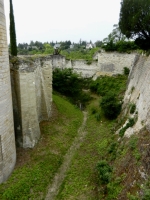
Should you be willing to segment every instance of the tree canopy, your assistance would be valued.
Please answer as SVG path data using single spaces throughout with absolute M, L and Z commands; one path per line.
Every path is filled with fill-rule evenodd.
M 12 0 L 10 0 L 10 47 L 11 55 L 13 56 L 17 56 L 17 45 L 16 38 L 15 23 L 13 11 L 13 5 Z
M 121 32 L 129 38 L 131 38 L 135 39 L 136 44 L 138 44 L 141 48 L 146 49 L 150 49 L 150 6 L 150 0 L 122 0 L 121 2 L 120 17 L 119 21 L 119 25 Z

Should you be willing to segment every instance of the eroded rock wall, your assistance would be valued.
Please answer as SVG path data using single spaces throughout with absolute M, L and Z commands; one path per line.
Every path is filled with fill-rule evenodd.
M 128 109 L 131 104 L 135 104 L 136 106 L 136 110 L 135 112 L 137 116 L 137 120 L 135 126 L 134 124 L 133 128 L 128 128 L 125 134 L 128 137 L 133 134 L 139 132 L 142 128 L 146 128 L 150 133 L 150 55 L 149 57 L 140 55 L 138 60 L 136 62 L 131 72 L 129 77 L 128 86 L 125 94 L 124 101 L 124 106 L 125 114 L 127 113 Z M 135 114 L 130 114 L 130 117 L 134 117 Z

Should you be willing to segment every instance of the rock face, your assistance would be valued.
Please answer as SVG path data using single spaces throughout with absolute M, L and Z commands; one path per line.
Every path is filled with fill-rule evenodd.
M 136 106 L 137 119 L 136 123 L 133 128 L 128 128 L 125 134 L 125 135 L 129 137 L 131 135 L 135 133 L 140 131 L 142 128 L 146 128 L 149 132 L 150 130 L 150 57 L 140 55 L 133 67 L 129 77 L 128 86 L 125 95 L 124 100 L 124 104 L 125 112 L 127 112 L 127 108 L 128 108 L 130 104 L 135 104 Z M 134 113 L 133 116 L 130 117 L 134 117 Z
M 39 123 L 43 120 L 48 120 L 51 115 L 52 93 L 52 71 L 51 60 L 47 57 L 43 58 L 37 58 L 32 61 L 31 58 L 26 58 L 26 60 L 22 60 L 16 57 L 16 62 L 12 61 L 11 66 L 12 93 L 13 99 L 13 103 L 14 119 L 15 127 L 16 141 L 17 145 L 26 148 L 33 148 L 39 139 L 40 137 L 40 130 Z
M 8 50 L 7 46 L 6 29 L 5 19 L 4 10 L 4 4 L 3 0 L 0 0 L 0 183 L 6 180 L 11 173 L 14 167 L 16 160 L 16 151 L 15 146 L 14 127 L 13 121 L 12 102 L 11 89 L 10 78 L 10 72 L 9 65 Z

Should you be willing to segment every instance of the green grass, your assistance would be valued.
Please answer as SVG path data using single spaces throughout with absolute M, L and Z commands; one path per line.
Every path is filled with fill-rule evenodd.
M 45 122 L 41 123 L 41 133 L 42 131 L 41 139 L 34 149 L 30 150 L 26 150 L 30 159 L 22 166 L 16 168 L 9 179 L 4 183 L 0 185 L 0 199 L 4 200 L 8 199 L 9 200 L 20 199 L 24 200 L 29 199 L 42 199 L 46 192 L 47 186 L 51 183 L 52 179 L 63 161 L 63 157 L 71 145 L 74 138 L 77 134 L 77 130 L 81 125 L 83 117 L 81 111 L 62 98 L 54 94 L 53 100 L 57 108 L 55 108 L 55 116 L 51 122 Z
M 98 182 L 96 167 L 98 161 L 104 158 L 107 153 L 108 155 L 107 150 L 111 141 L 111 128 L 115 122 L 113 121 L 110 122 L 103 117 L 102 116 L 101 121 L 97 121 L 94 114 L 90 114 L 93 107 L 99 109 L 99 106 L 97 102 L 97 99 L 91 101 L 91 104 L 87 107 L 89 115 L 87 120 L 87 124 L 86 128 L 87 134 L 85 139 L 80 148 L 76 153 L 73 159 L 72 164 L 63 183 L 61 187 L 61 189 L 56 199 L 59 200 L 68 200 L 73 199 L 77 200 L 80 199 L 93 200 L 100 199 L 100 194 L 97 194 Z M 111 182 L 110 188 L 109 186 L 110 190 L 113 187 Z M 117 190 L 120 191 L 120 189 Z
M 65 50 L 61 51 L 62 56 L 63 55 L 66 56 L 66 59 L 76 60 L 81 59 L 87 60 L 87 64 L 91 64 L 91 62 L 88 62 L 93 60 L 93 55 L 100 49 L 98 48 L 94 48 L 90 50 L 82 49 L 83 50 L 78 50 L 74 51 L 76 50 L 70 51 Z

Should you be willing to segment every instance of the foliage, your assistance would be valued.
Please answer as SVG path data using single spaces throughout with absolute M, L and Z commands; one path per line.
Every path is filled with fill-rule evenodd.
M 144 194 L 144 198 L 143 196 L 142 200 L 149 200 L 150 198 L 150 189 L 145 189 Z
M 74 103 L 80 103 L 84 104 L 91 99 L 90 95 L 89 94 L 82 91 L 84 84 L 88 83 L 76 73 L 75 74 L 71 68 L 67 68 L 63 69 L 55 68 L 53 71 L 53 89 L 61 94 L 66 96 L 70 98 L 70 100 Z
M 17 47 L 16 36 L 15 23 L 13 9 L 13 5 L 12 0 L 10 0 L 10 51 L 12 56 L 17 56 Z
M 102 160 L 98 162 L 96 167 L 97 169 L 99 179 L 102 184 L 106 184 L 110 182 L 112 175 L 112 167 L 110 166 L 106 160 Z
M 118 75 L 114 77 L 103 76 L 96 79 L 98 80 L 92 81 L 91 80 L 90 89 L 91 91 L 97 94 L 102 96 L 106 95 L 109 91 L 112 91 L 114 94 L 119 95 L 120 93 L 124 93 L 126 88 L 126 85 L 127 77 L 122 75 Z
M 108 36 L 108 37 L 103 39 L 103 44 L 106 44 L 111 42 L 115 43 L 120 41 L 124 41 L 127 40 L 126 36 L 122 34 L 118 24 L 115 24 L 113 25 L 114 29 L 112 31 Z
M 121 180 L 121 178 L 119 177 L 117 177 L 116 180 L 112 181 L 111 182 L 107 184 L 107 200 L 117 199 L 118 195 L 122 190 L 122 188 L 120 184 Z
M 150 47 L 150 28 L 149 24 L 150 14 L 150 0 L 122 0 L 121 5 L 120 13 L 119 26 L 121 30 L 121 32 L 129 38 L 136 38 L 136 41 L 139 46 L 144 49 L 149 49 Z
M 130 71 L 130 69 L 126 67 L 124 67 L 124 75 L 129 75 Z
M 102 110 L 103 110 L 105 117 L 109 119 L 113 119 L 118 118 L 116 117 L 120 114 L 121 110 L 121 104 L 116 97 L 116 95 L 114 93 L 111 92 L 107 93 L 104 97 L 103 96 L 101 101 L 100 104 Z
M 66 153 L 77 135 L 79 127 L 80 127 L 83 119 L 83 115 L 80 110 L 75 108 L 75 106 L 71 104 L 63 98 L 53 94 L 53 101 L 57 109 L 57 115 L 49 122 L 45 122 L 40 124 L 41 130 L 41 139 L 34 149 L 27 149 L 23 151 L 23 157 L 19 157 L 23 162 L 24 158 L 25 160 L 24 155 L 28 155 L 26 160 L 24 166 L 20 166 L 15 168 L 12 174 L 8 180 L 4 183 L 0 185 L 0 199 L 2 200 L 27 199 L 44 199 L 47 188 L 52 181 L 63 160 L 63 158 Z
M 102 41 L 99 40 L 95 42 L 96 47 L 101 47 L 102 45 Z
M 131 104 L 130 110 L 130 114 L 133 114 L 134 113 L 136 109 L 136 105 L 135 104 Z
M 72 50 L 65 50 L 60 53 L 65 56 L 66 56 L 66 59 L 75 60 L 79 59 L 83 59 L 88 61 L 92 61 L 93 59 L 93 55 L 97 52 L 99 48 L 87 49 L 85 49 L 81 47 L 80 48 Z
M 130 118 L 129 117 L 128 122 L 122 129 L 120 129 L 119 133 L 120 137 L 123 137 L 125 132 L 129 127 L 134 127 L 132 126 L 136 123 L 135 122 L 134 118 Z
M 134 41 L 123 41 L 113 42 L 113 40 L 110 41 L 101 47 L 105 49 L 105 51 L 117 51 L 121 53 L 126 52 L 128 53 L 139 48 L 135 43 Z

